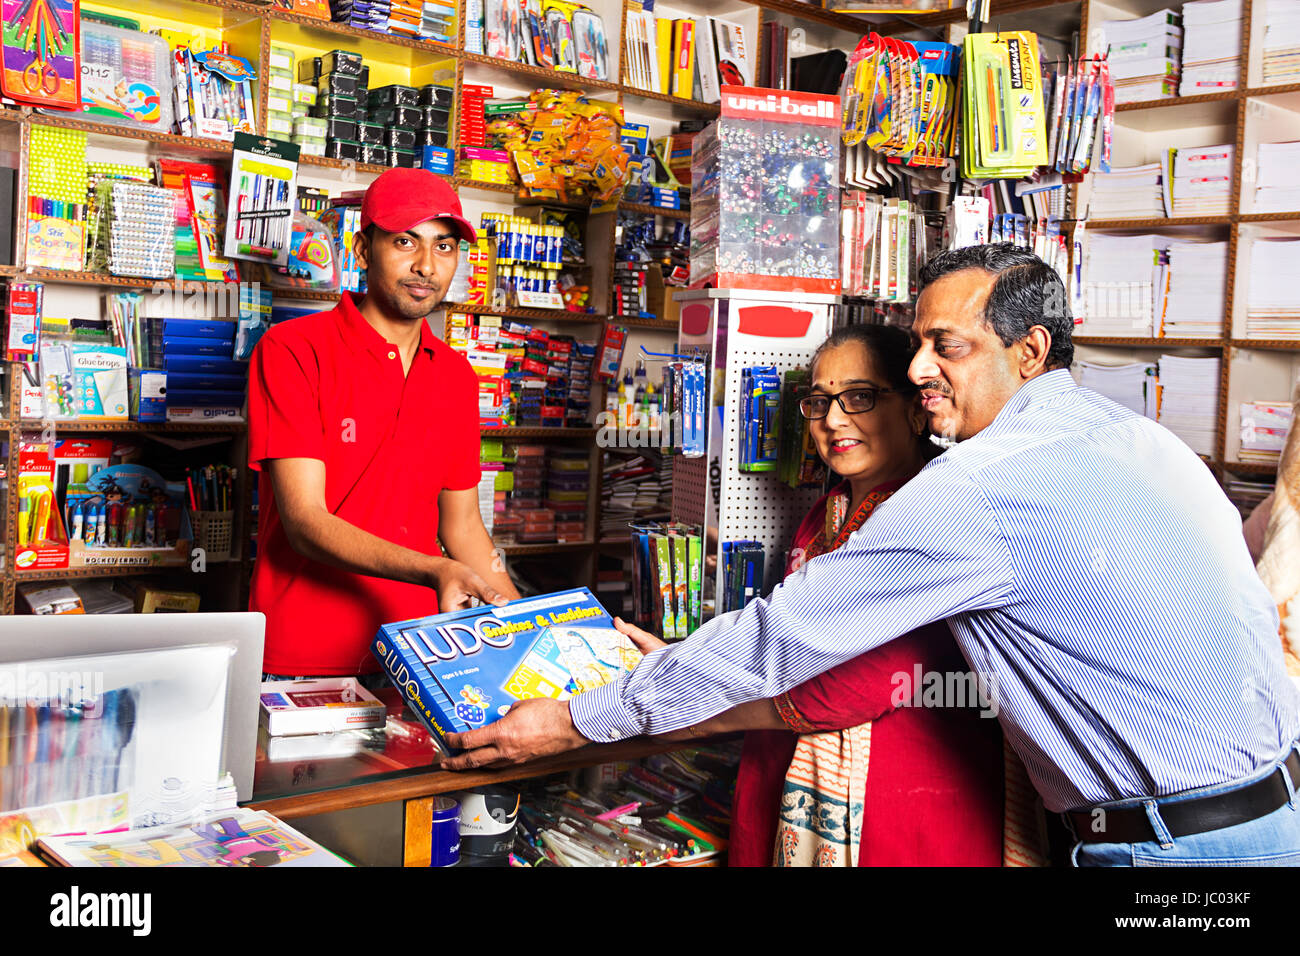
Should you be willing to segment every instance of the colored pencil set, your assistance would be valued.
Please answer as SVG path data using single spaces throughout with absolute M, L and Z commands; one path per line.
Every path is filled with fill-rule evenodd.
M 236 226 L 236 234 L 241 254 L 256 256 L 273 257 L 289 243 L 292 218 L 292 206 L 287 179 L 261 174 L 245 174 L 241 176 L 238 200 L 239 211 Z

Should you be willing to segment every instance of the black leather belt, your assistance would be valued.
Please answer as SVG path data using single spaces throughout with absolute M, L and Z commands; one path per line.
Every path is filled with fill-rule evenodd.
M 1233 826 L 1266 816 L 1289 801 L 1288 789 L 1279 772 L 1275 771 L 1267 777 L 1247 786 L 1221 794 L 1159 804 L 1159 814 L 1170 834 L 1176 838 Z M 1141 805 L 1122 809 L 1100 807 L 1063 814 L 1079 840 L 1086 843 L 1122 843 L 1161 842 L 1161 838 L 1155 833 L 1145 808 Z M 1282 765 L 1296 789 L 1300 791 L 1300 755 L 1293 749 Z

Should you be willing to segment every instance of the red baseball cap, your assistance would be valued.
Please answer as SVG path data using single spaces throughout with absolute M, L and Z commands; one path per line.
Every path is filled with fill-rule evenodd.
M 455 224 L 460 237 L 472 243 L 476 241 L 476 230 L 464 217 L 458 195 L 444 179 L 426 169 L 394 167 L 379 175 L 366 190 L 361 206 L 361 229 L 373 223 L 385 232 L 394 233 L 405 231 L 430 220 L 447 219 Z

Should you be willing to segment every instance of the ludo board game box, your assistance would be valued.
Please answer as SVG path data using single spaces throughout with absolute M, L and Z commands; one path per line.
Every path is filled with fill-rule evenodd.
M 442 750 L 452 753 L 444 735 L 480 727 L 499 719 L 518 700 L 537 698 L 565 699 L 610 682 L 639 663 L 641 656 L 626 636 L 614 629 L 612 620 L 588 589 L 581 588 L 512 602 L 500 607 L 485 606 L 384 625 L 373 640 L 372 651 L 414 712 L 429 727 Z

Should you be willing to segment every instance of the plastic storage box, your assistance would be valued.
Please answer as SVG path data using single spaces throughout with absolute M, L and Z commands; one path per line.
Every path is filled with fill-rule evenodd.
M 694 138 L 692 160 L 690 286 L 836 294 L 840 291 L 839 262 L 840 114 L 839 97 L 742 87 L 723 87 L 720 118 Z
M 81 85 L 82 109 L 87 119 L 166 133 L 171 133 L 173 121 L 172 87 L 169 46 L 162 37 L 119 28 L 84 20 L 81 25 Z

